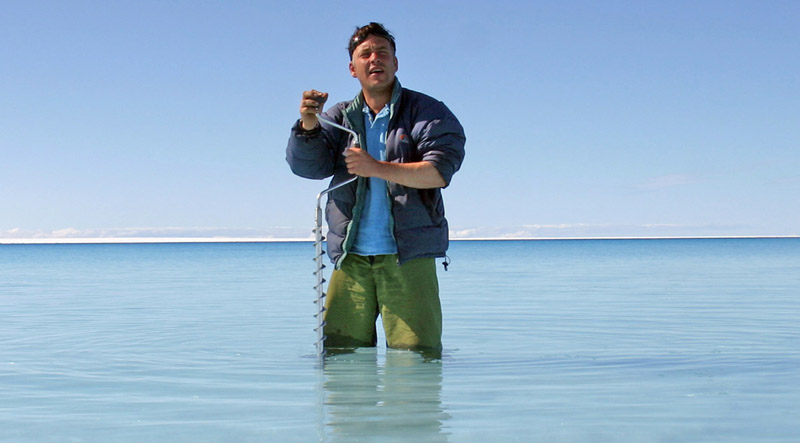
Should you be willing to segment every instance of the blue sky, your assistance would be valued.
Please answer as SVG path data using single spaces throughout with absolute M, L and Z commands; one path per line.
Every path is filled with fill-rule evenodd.
M 293 177 L 284 161 L 284 149 L 303 89 L 328 90 L 332 101 L 350 100 L 358 90 L 357 81 L 348 76 L 346 42 L 354 27 L 372 21 L 383 22 L 398 38 L 399 78 L 404 86 L 438 97 L 458 115 L 467 132 L 467 160 L 444 194 L 453 237 L 503 237 L 745 235 L 800 235 L 800 2 L 791 1 L 673 1 L 459 2 L 419 1 L 382 3 L 356 8 L 352 2 L 297 3 L 262 1 L 11 1 L 3 2 L 0 24 L 0 238 L 35 237 L 179 236 L 308 237 L 313 223 L 314 196 L 328 183 Z

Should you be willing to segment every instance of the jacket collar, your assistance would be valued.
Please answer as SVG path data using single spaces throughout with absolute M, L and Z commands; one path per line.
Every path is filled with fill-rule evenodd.
M 359 91 L 359 92 L 352 102 L 349 104 L 345 110 L 345 117 L 356 132 L 363 133 L 364 130 L 363 119 L 361 111 L 365 104 L 363 93 L 363 91 Z M 389 105 L 389 116 L 390 122 L 393 117 L 396 107 L 400 100 L 402 89 L 399 79 L 395 78 L 392 95 Z

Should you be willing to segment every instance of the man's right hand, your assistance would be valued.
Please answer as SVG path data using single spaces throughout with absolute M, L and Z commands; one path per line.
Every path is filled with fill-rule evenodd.
M 318 123 L 317 114 L 322 111 L 322 107 L 328 98 L 328 93 L 317 91 L 312 89 L 312 90 L 303 92 L 303 96 L 300 107 L 300 115 L 303 129 L 308 130 L 314 129 Z

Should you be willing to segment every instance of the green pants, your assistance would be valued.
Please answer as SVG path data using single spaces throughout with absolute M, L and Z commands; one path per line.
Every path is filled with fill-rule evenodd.
M 327 337 L 325 343 L 326 348 L 346 348 L 375 346 L 377 342 L 375 323 L 379 314 L 386 334 L 387 346 L 391 348 L 430 351 L 441 350 L 442 318 L 434 258 L 413 259 L 398 266 L 397 255 L 385 255 L 370 257 L 348 254 L 339 268 L 332 273 L 327 293 L 324 332 Z

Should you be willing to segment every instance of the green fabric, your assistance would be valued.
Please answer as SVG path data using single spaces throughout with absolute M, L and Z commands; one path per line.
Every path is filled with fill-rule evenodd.
M 413 259 L 399 266 L 397 254 L 371 257 L 349 254 L 343 261 L 340 268 L 333 272 L 328 288 L 325 317 L 326 348 L 346 348 L 375 346 L 377 342 L 375 322 L 380 314 L 386 336 L 387 346 L 391 348 L 430 351 L 441 350 L 442 318 L 434 258 Z

